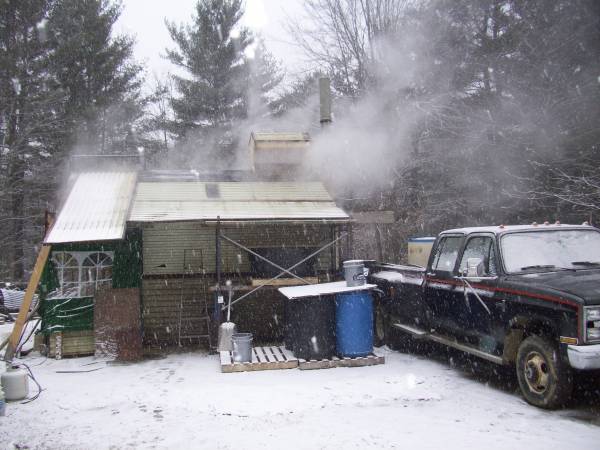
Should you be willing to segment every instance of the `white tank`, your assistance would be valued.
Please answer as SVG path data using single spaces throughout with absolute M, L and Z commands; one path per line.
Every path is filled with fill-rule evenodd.
M 5 398 L 8 401 L 12 401 L 21 400 L 27 397 L 29 392 L 28 374 L 25 370 L 16 368 L 9 368 L 1 375 L 0 379 Z

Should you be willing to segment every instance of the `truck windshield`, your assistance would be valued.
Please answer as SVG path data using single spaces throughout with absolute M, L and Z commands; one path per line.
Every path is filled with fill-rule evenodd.
M 593 230 L 549 230 L 546 231 L 522 232 L 504 235 L 500 242 L 505 269 L 507 273 L 546 271 L 565 269 L 600 268 L 600 233 Z

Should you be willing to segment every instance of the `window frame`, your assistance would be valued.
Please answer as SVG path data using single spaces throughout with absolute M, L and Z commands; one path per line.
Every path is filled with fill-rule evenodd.
M 435 247 L 436 248 L 436 252 L 432 252 L 430 266 L 432 272 L 438 275 L 440 274 L 444 274 L 447 276 L 451 276 L 456 273 L 457 267 L 461 258 L 461 257 L 465 235 L 461 234 L 448 234 L 444 235 L 441 235 L 438 240 Z M 458 239 L 458 243 L 459 247 L 457 253 L 456 259 L 452 269 L 448 271 L 438 269 L 436 264 L 440 262 L 439 261 L 439 257 L 435 254 L 445 241 L 449 239 Z M 436 256 L 437 258 L 437 263 L 436 262 Z M 434 263 L 436 265 L 434 268 Z M 442 249 L 443 252 L 443 246 Z
M 477 238 L 487 238 L 491 239 L 491 244 L 490 249 L 493 249 L 494 255 L 496 259 L 495 261 L 496 273 L 494 274 L 487 273 L 484 277 L 491 278 L 497 277 L 500 275 L 502 268 L 498 250 L 497 245 L 497 241 L 496 236 L 492 233 L 475 233 L 465 236 L 465 240 L 458 263 L 458 265 L 456 269 L 459 276 L 462 276 L 460 269 L 463 258 L 468 245 L 471 240 Z M 489 273 L 489 259 L 488 264 L 487 269 Z
M 99 285 L 103 285 L 109 283 L 112 285 L 114 262 L 114 251 L 53 251 L 51 259 L 57 272 L 57 276 L 59 281 L 58 293 L 62 296 L 71 294 L 75 290 L 65 289 L 65 284 L 68 284 L 69 288 L 76 288 L 76 298 L 93 296 Z M 74 270 L 74 266 L 69 266 L 58 260 L 59 255 L 62 256 L 62 260 L 71 263 L 73 260 L 77 262 L 77 281 L 69 281 L 65 283 L 64 279 L 65 269 Z M 97 278 L 100 273 L 100 270 L 111 268 L 110 277 Z M 94 278 L 93 281 L 88 280 L 84 273 L 89 269 L 93 269 Z M 92 287 L 93 293 L 89 294 L 83 293 L 88 286 Z M 98 261 L 94 263 L 93 257 L 98 255 L 103 255 L 98 257 Z M 104 264 L 110 259 L 110 265 Z M 94 264 L 86 264 L 88 260 Z M 67 255 L 70 258 L 66 259 Z

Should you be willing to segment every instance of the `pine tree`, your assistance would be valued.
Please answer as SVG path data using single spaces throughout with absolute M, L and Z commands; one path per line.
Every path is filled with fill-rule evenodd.
M 248 81 L 248 85 L 246 89 L 247 103 L 247 113 L 250 118 L 259 118 L 271 115 L 276 110 L 278 97 L 274 91 L 279 86 L 283 79 L 283 74 L 279 63 L 267 49 L 262 38 L 258 38 L 255 43 L 252 56 L 247 59 Z
M 48 24 L 50 41 L 53 51 L 51 70 L 56 80 L 57 86 L 67 92 L 66 119 L 71 133 L 65 146 L 70 147 L 77 144 L 89 153 L 122 152 L 127 151 L 125 139 L 134 124 L 143 114 L 140 92 L 142 68 L 132 60 L 134 41 L 130 36 L 113 34 L 113 27 L 121 12 L 121 4 L 107 0 L 57 0 L 51 11 Z
M 196 9 L 192 24 L 185 26 L 167 22 L 168 32 L 178 48 L 167 50 L 167 57 L 175 65 L 187 72 L 187 76 L 174 76 L 175 87 L 180 96 L 172 100 L 177 134 L 182 139 L 187 136 L 189 145 L 196 151 L 199 144 L 204 147 L 203 157 L 223 159 L 218 147 L 227 146 L 227 134 L 235 120 L 245 118 L 247 113 L 246 89 L 247 85 L 247 70 L 244 52 L 252 41 L 249 31 L 239 24 L 243 11 L 241 0 L 199 0 L 196 5 Z
M 62 128 L 61 116 L 63 96 L 61 92 L 51 89 L 49 76 L 46 70 L 49 56 L 49 48 L 44 39 L 44 23 L 51 2 L 43 0 L 1 0 L 0 5 L 0 218 L 0 274 L 6 276 L 15 281 L 21 281 L 25 274 L 26 260 L 32 247 L 26 244 L 27 236 L 33 234 L 37 243 L 41 237 L 40 223 L 28 218 L 42 218 L 39 207 L 49 195 L 40 184 L 40 173 L 48 168 L 47 162 L 56 150 L 54 143 Z M 36 211 L 30 210 L 35 203 Z

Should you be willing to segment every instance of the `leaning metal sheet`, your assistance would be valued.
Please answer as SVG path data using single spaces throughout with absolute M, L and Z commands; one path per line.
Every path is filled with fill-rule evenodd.
M 136 172 L 86 172 L 78 175 L 52 229 L 44 242 L 50 244 L 110 240 L 122 239 L 125 231 L 127 216 L 135 188 L 136 182 Z

